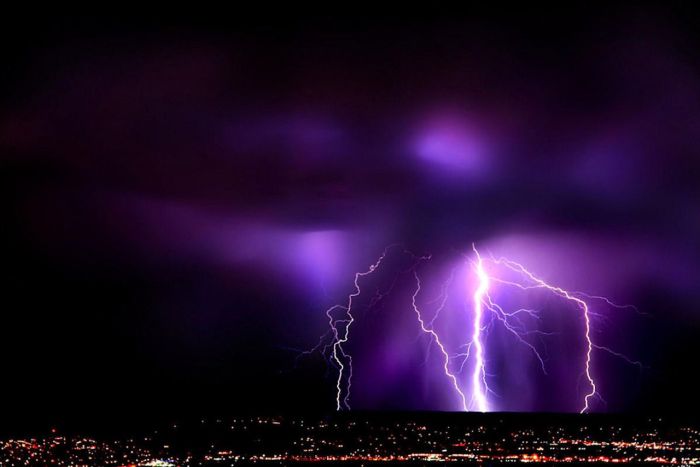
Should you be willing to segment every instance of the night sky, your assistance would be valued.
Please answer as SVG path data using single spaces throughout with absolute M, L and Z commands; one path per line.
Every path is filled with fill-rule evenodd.
M 426 311 L 448 275 L 472 254 L 472 247 L 520 262 L 550 283 L 636 306 L 637 310 L 596 305 L 595 341 L 644 364 L 641 370 L 605 352 L 595 352 L 595 375 L 606 403 L 596 401 L 594 411 L 696 413 L 700 318 L 700 20 L 686 1 L 669 5 L 583 5 L 564 11 L 535 7 L 512 10 L 505 5 L 461 11 L 397 12 L 370 19 L 353 10 L 334 17 L 317 11 L 147 12 L 140 19 L 123 12 L 100 15 L 26 12 L 3 18 L 0 106 L 0 193 L 4 276 L 0 328 L 3 400 L 2 429 L 58 423 L 114 423 L 206 413 L 334 411 L 336 368 L 316 353 L 296 358 L 328 331 L 327 307 L 347 301 L 356 272 L 364 271 L 392 244 L 386 263 L 362 282 L 366 291 L 357 302 L 357 322 L 347 346 L 355 368 L 351 406 L 362 409 L 459 410 L 436 363 L 437 354 L 419 328 L 411 307 L 414 271 L 423 279 Z M 488 344 L 494 411 L 576 411 L 581 398 L 580 315 L 560 300 L 535 294 L 526 298 L 545 311 L 543 345 L 553 372 L 542 375 L 527 349 L 495 330 Z M 470 298 L 457 292 L 441 325 L 457 347 Z M 417 267 L 411 256 L 433 255 Z M 495 290 L 504 304 L 515 299 Z

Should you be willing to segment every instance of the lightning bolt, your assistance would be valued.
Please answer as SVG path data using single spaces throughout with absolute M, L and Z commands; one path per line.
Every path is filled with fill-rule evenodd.
M 476 288 L 468 294 L 466 301 L 471 307 L 471 325 L 468 330 L 471 339 L 460 347 L 467 350 L 451 356 L 435 328 L 435 323 L 448 300 L 448 291 L 455 275 L 455 268 L 442 286 L 440 295 L 429 303 L 440 302 L 431 320 L 426 320 L 418 304 L 418 298 L 423 289 L 417 270 L 420 263 L 431 259 L 430 255 L 418 257 L 404 248 L 403 253 L 411 256 L 414 261 L 413 266 L 400 273 L 412 273 L 416 286 L 411 297 L 411 307 L 422 333 L 428 336 L 431 344 L 435 344 L 441 355 L 441 370 L 452 386 L 463 410 L 485 412 L 491 410 L 487 394 L 493 393 L 487 383 L 487 376 L 492 377 L 486 372 L 487 354 L 486 338 L 493 324 L 498 323 L 519 342 L 528 348 L 538 360 L 544 374 L 547 373 L 544 359 L 527 337 L 531 335 L 544 336 L 554 334 L 536 329 L 528 329 L 522 317 L 540 320 L 539 310 L 524 308 L 507 311 L 493 299 L 490 293 L 494 284 L 525 290 L 542 289 L 568 301 L 581 311 L 583 323 L 583 335 L 586 345 L 582 363 L 587 389 L 582 402 L 580 413 L 590 412 L 593 398 L 605 402 L 599 393 L 593 370 L 593 350 L 604 351 L 642 369 L 644 365 L 608 347 L 594 343 L 592 336 L 592 316 L 603 317 L 591 310 L 590 301 L 598 300 L 612 307 L 637 309 L 629 305 L 617 305 L 605 297 L 570 291 L 549 283 L 528 270 L 522 264 L 503 257 L 483 257 L 472 243 L 473 258 L 467 258 L 476 279 Z M 394 244 L 385 249 L 381 256 L 364 271 L 354 273 L 354 290 L 349 294 L 345 305 L 334 305 L 325 311 L 330 330 L 321 337 L 316 347 L 300 354 L 305 355 L 319 351 L 338 371 L 335 387 L 337 410 L 350 409 L 349 401 L 352 383 L 352 357 L 343 346 L 350 340 L 350 329 L 356 318 L 353 312 L 355 299 L 362 294 L 360 280 L 378 270 Z M 392 290 L 397 281 L 397 276 L 386 291 L 377 291 L 367 306 L 371 308 Z M 516 273 L 517 278 L 512 280 L 503 279 L 496 274 L 504 269 Z M 468 360 L 472 361 L 471 372 L 467 381 L 462 382 L 462 373 Z M 455 358 L 463 359 L 457 371 L 451 370 Z M 471 396 L 468 402 L 463 385 L 471 385 Z M 339 310 L 343 316 L 337 317 Z M 492 266 L 487 270 L 486 263 Z
M 453 387 L 459 396 L 463 410 L 468 411 L 468 406 L 465 394 L 461 389 L 456 375 L 450 371 L 449 367 L 450 363 L 450 356 L 440 339 L 438 334 L 433 329 L 433 319 L 427 327 L 420 310 L 416 302 L 417 297 L 421 290 L 421 282 L 416 270 L 414 269 L 413 273 L 416 283 L 416 289 L 412 296 L 412 306 L 420 326 L 422 332 L 430 336 L 432 342 L 436 344 L 442 355 L 443 367 L 443 371 L 450 381 Z
M 630 359 L 624 355 L 609 348 L 597 345 L 593 341 L 591 335 L 591 317 L 592 313 L 589 305 L 581 296 L 591 299 L 599 299 L 614 307 L 621 308 L 626 306 L 617 305 L 605 297 L 587 295 L 579 292 L 572 292 L 546 282 L 528 270 L 521 264 L 502 257 L 497 259 L 492 256 L 491 261 L 497 265 L 501 265 L 519 274 L 529 281 L 529 286 L 510 281 L 494 279 L 494 281 L 519 288 L 523 290 L 536 289 L 544 289 L 573 303 L 582 312 L 584 324 L 583 334 L 586 344 L 586 349 L 583 361 L 583 372 L 589 388 L 583 399 L 583 403 L 580 413 L 590 412 L 591 400 L 595 397 L 600 397 L 592 370 L 593 350 L 597 349 L 606 351 L 625 360 L 629 363 L 641 367 L 641 363 Z
M 377 269 L 386 257 L 391 247 L 387 247 L 375 263 L 371 264 L 367 270 L 363 272 L 357 272 L 354 277 L 354 291 L 348 295 L 346 306 L 335 305 L 328 309 L 326 313 L 333 336 L 332 353 L 332 357 L 339 370 L 336 382 L 336 410 L 340 410 L 344 407 L 349 410 L 350 409 L 349 400 L 352 381 L 352 357 L 344 350 L 343 346 L 349 339 L 351 325 L 354 323 L 355 319 L 352 313 L 353 300 L 361 294 L 361 289 L 359 283 L 361 278 L 371 274 Z M 339 309 L 343 310 L 346 317 L 345 319 L 337 320 L 333 317 L 333 312 Z M 344 373 L 347 368 L 346 388 L 344 392 L 342 386 Z M 338 324 L 345 324 L 342 336 L 338 329 Z M 342 360 L 341 355 L 345 361 L 345 365 Z
M 474 350 L 475 362 L 471 378 L 473 403 L 478 411 L 483 412 L 488 411 L 488 406 L 486 398 L 486 393 L 487 389 L 484 359 L 484 346 L 482 342 L 482 333 L 483 327 L 482 323 L 484 299 L 487 296 L 490 282 L 489 277 L 486 273 L 483 267 L 483 260 L 473 244 L 473 250 L 477 258 L 476 265 L 476 273 L 478 280 L 478 285 L 473 296 L 473 317 L 472 336 L 471 340 Z

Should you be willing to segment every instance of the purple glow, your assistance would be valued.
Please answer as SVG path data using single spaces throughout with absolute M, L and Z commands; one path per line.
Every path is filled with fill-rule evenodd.
M 432 168 L 445 175 L 452 176 L 472 176 L 477 177 L 483 175 L 488 171 L 491 161 L 487 160 L 487 147 L 484 135 L 479 133 L 473 124 L 468 123 L 465 119 L 447 115 L 431 119 L 420 131 L 415 146 L 416 155 Z

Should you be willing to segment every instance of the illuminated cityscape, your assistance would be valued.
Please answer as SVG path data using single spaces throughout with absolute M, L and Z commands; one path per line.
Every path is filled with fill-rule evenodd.
M 3 440 L 0 444 L 0 465 L 110 466 L 195 466 L 263 464 L 276 465 L 318 463 L 377 464 L 451 462 L 486 465 L 506 463 L 561 463 L 576 464 L 607 463 L 695 465 L 700 463 L 700 430 L 692 423 L 673 423 L 661 418 L 625 418 L 606 416 L 575 417 L 560 415 L 537 415 L 527 416 L 508 414 L 472 415 L 423 413 L 407 414 L 361 414 L 311 417 L 266 417 L 206 418 L 173 424 L 139 438 L 103 440 L 54 432 L 43 437 Z

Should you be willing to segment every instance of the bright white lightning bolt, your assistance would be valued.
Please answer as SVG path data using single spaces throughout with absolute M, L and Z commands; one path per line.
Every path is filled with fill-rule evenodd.
M 484 298 L 487 294 L 489 286 L 489 277 L 484 270 L 482 259 L 474 245 L 473 250 L 477 257 L 476 268 L 476 272 L 478 280 L 478 285 L 473 297 L 473 324 L 472 337 L 471 341 L 474 348 L 475 361 L 471 379 L 472 387 L 472 398 L 477 410 L 481 412 L 489 411 L 485 393 L 487 389 L 484 360 L 484 346 L 481 340 L 483 308 L 483 304 Z

